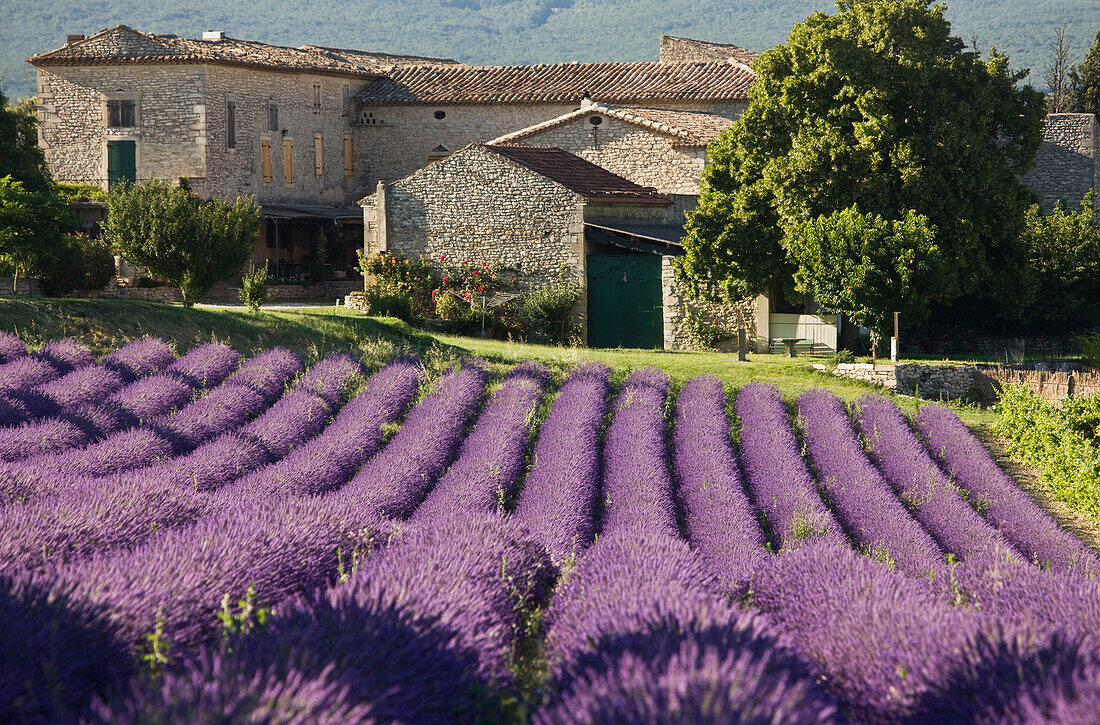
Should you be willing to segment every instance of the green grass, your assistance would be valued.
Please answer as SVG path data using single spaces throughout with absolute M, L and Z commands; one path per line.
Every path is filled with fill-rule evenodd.
M 815 358 L 805 357 L 791 359 L 776 355 L 751 355 L 748 362 L 739 362 L 734 354 L 626 349 L 593 349 L 546 346 L 427 333 L 390 318 L 371 318 L 342 308 L 316 307 L 251 314 L 243 309 L 193 308 L 126 300 L 91 300 L 0 297 L 0 329 L 18 332 L 29 345 L 38 346 L 53 338 L 72 336 L 81 339 L 100 355 L 144 334 L 155 335 L 175 345 L 180 353 L 210 340 L 225 342 L 247 356 L 277 344 L 293 349 L 312 361 L 334 350 L 351 350 L 371 366 L 405 351 L 423 356 L 436 366 L 471 354 L 502 365 L 528 359 L 540 360 L 559 375 L 581 360 L 601 361 L 620 374 L 638 367 L 655 366 L 669 374 L 675 386 L 696 375 L 711 374 L 735 389 L 755 379 L 773 383 L 789 398 L 810 387 L 826 387 L 848 402 L 868 392 L 890 393 L 858 381 L 836 377 L 812 368 Z M 994 413 L 963 405 L 952 406 L 969 425 L 993 422 Z M 894 398 L 909 415 L 915 413 L 916 405 L 912 398 Z

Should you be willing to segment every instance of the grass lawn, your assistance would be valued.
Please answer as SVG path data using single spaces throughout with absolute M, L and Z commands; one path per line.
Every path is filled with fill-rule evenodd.
M 413 352 L 441 364 L 471 354 L 499 363 L 536 359 L 560 373 L 580 360 L 600 360 L 621 374 L 638 367 L 655 366 L 667 372 L 675 384 L 697 375 L 712 374 L 734 388 L 756 379 L 776 384 L 787 398 L 815 385 L 828 388 L 847 401 L 880 388 L 853 380 L 838 378 L 813 369 L 814 357 L 788 358 L 776 355 L 750 355 L 750 361 L 740 363 L 734 355 L 722 353 L 618 349 L 563 348 L 429 333 L 414 329 L 396 319 L 367 317 L 356 312 L 329 306 L 262 312 L 254 316 L 241 308 L 185 308 L 163 304 L 124 300 L 92 300 L 0 297 L 0 329 L 19 333 L 29 345 L 40 345 L 50 339 L 71 336 L 81 339 L 100 355 L 146 333 L 175 344 L 181 352 L 210 340 L 222 341 L 247 355 L 281 344 L 313 360 L 335 350 L 352 350 L 370 364 L 376 364 L 400 352 Z M 995 414 L 971 406 L 951 405 L 969 425 L 991 423 Z M 915 410 L 915 400 L 899 397 L 895 400 L 911 415 Z

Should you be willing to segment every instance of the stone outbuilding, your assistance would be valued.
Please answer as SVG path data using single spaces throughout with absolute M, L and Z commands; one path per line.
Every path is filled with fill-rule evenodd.
M 688 349 L 693 346 L 684 326 L 685 311 L 672 272 L 671 259 L 681 254 L 682 227 L 669 217 L 676 213 L 672 202 L 652 188 L 641 186 L 564 150 L 554 147 L 473 144 L 396 182 L 379 184 L 376 193 L 362 200 L 367 252 L 384 251 L 407 258 L 424 255 L 433 260 L 443 256 L 518 268 L 529 286 L 554 284 L 563 270 L 585 284 L 585 294 L 575 311 L 590 346 Z M 741 305 L 725 307 L 723 324 L 734 336 L 739 328 L 755 339 L 756 301 L 747 301 Z

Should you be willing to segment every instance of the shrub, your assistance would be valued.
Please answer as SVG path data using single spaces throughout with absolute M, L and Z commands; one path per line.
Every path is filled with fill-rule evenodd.
M 250 312 L 257 313 L 262 305 L 268 300 L 268 282 L 269 278 L 267 262 L 262 268 L 258 268 L 250 261 L 248 270 L 242 280 L 242 285 L 238 295 L 240 301 L 246 305 Z
M 1093 333 L 1095 334 L 1079 336 L 1077 339 L 1080 351 L 1085 362 L 1091 367 L 1100 368 L 1100 333 Z
M 406 303 L 399 308 L 409 308 L 402 319 L 410 320 L 414 317 L 425 317 L 434 313 L 432 291 L 436 286 L 430 263 L 426 258 L 405 259 L 385 252 L 368 255 L 359 250 L 360 268 L 368 282 L 366 289 L 368 301 L 374 300 L 388 309 L 394 304 L 382 300 L 402 298 Z M 373 302 L 370 306 L 371 314 L 384 314 L 373 311 L 377 308 Z
M 716 349 L 721 341 L 723 332 L 720 327 L 715 324 L 706 321 L 700 311 L 693 307 L 688 307 L 685 319 L 685 327 L 690 338 L 701 348 L 705 350 Z
M 45 261 L 39 263 L 38 276 L 46 295 L 55 296 L 76 291 L 96 290 L 105 287 L 115 275 L 114 257 L 109 247 L 100 239 L 93 239 L 82 233 L 66 235 L 63 245 L 46 253 Z
M 567 271 L 563 269 L 556 284 L 551 286 L 537 288 L 524 296 L 519 304 L 519 319 L 527 330 L 528 338 L 533 341 L 567 344 L 574 331 L 573 326 L 569 325 L 573 307 L 580 298 L 583 291 L 583 286 L 570 278 Z
M 414 320 L 410 300 L 404 296 L 380 294 L 372 289 L 365 293 L 365 299 L 367 306 L 367 312 L 371 315 L 396 317 L 410 323 Z
M 221 280 L 238 272 L 247 261 L 260 224 L 260 212 L 252 196 L 241 196 L 231 202 L 218 199 L 203 201 L 184 187 L 174 187 L 165 180 L 151 180 L 135 185 L 127 185 L 110 193 L 108 199 L 108 216 L 104 226 L 104 237 L 127 260 L 148 270 L 153 276 L 170 281 L 181 289 L 184 306 L 190 306 Z

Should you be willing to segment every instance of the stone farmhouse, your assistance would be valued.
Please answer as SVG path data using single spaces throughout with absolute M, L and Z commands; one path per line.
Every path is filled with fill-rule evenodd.
M 109 186 L 124 180 L 186 177 L 201 196 L 254 194 L 265 220 L 252 257 L 273 262 L 277 278 L 312 281 L 353 276 L 357 248 L 411 255 L 438 252 L 522 267 L 534 283 L 556 279 L 563 264 L 589 291 L 576 310 L 591 344 L 691 348 L 686 322 L 690 311 L 733 334 L 743 328 L 761 352 L 773 349 L 779 337 L 804 337 L 816 349 L 836 349 L 836 319 L 777 307 L 765 297 L 729 306 L 686 304 L 672 278 L 670 260 L 679 254 L 684 213 L 695 204 L 707 146 L 747 108 L 755 54 L 733 45 L 662 36 L 659 61 L 477 67 L 442 59 L 313 46 L 280 47 L 206 31 L 200 39 L 146 33 L 120 25 L 88 37 L 73 35 L 63 47 L 28 59 L 37 69 L 41 145 L 56 179 Z M 1096 183 L 1095 120 L 1070 115 L 1049 118 L 1040 159 L 1028 179 L 1046 207 L 1061 197 L 1073 202 Z M 318 256 L 317 239 L 323 229 L 328 239 L 326 259 Z

